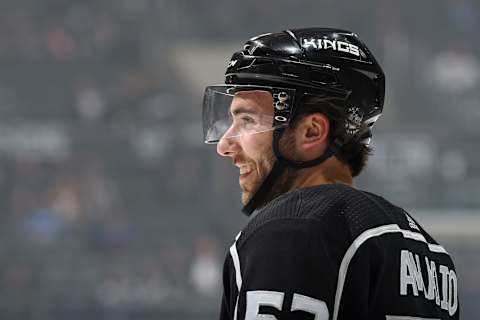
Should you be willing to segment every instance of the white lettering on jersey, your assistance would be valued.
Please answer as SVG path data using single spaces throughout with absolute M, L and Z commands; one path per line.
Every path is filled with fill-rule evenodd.
M 400 233 L 405 239 L 409 239 L 426 244 L 430 252 L 448 255 L 448 253 L 441 245 L 429 243 L 421 233 L 413 232 L 410 230 L 401 229 L 397 224 L 389 224 L 370 229 L 365 231 L 355 239 L 348 249 L 343 258 L 340 266 L 337 283 L 337 290 L 335 296 L 335 300 L 332 320 L 337 320 L 340 308 L 343 291 L 347 275 L 349 265 L 359 248 L 370 239 L 388 234 Z M 452 299 L 457 299 L 456 291 L 456 275 L 455 278 L 455 287 L 448 285 L 452 292 L 451 294 L 453 298 L 448 301 L 452 301 L 452 308 L 454 314 L 458 308 L 458 302 L 456 302 Z M 424 284 L 424 295 L 427 289 Z M 455 302 L 457 305 L 455 308 Z
M 418 296 L 420 291 L 423 291 L 425 298 L 436 303 L 442 309 L 448 311 L 450 315 L 454 315 L 458 308 L 458 291 L 457 278 L 454 270 L 450 270 L 447 266 L 441 265 L 437 266 L 434 260 L 430 260 L 425 256 L 425 267 L 428 278 L 428 285 L 426 285 L 423 279 L 419 254 L 414 254 L 408 250 L 401 250 L 400 257 L 400 295 L 404 296 L 408 295 L 410 286 L 414 296 Z M 439 274 L 441 275 L 439 283 Z
M 458 308 L 458 292 L 457 281 L 457 277 L 454 271 L 450 269 L 448 284 L 449 282 L 448 289 L 448 308 L 449 314 L 450 316 L 454 315 Z
M 301 310 L 315 315 L 314 320 L 328 320 L 329 316 L 328 308 L 325 302 L 317 299 L 312 298 L 308 296 L 297 294 L 295 293 L 293 297 L 291 311 Z
M 281 311 L 284 298 L 284 292 L 268 291 L 249 291 L 246 293 L 247 299 L 247 304 L 245 316 L 245 320 L 253 320 L 258 319 L 257 315 L 259 315 L 259 310 L 261 306 L 270 306 L 275 308 L 280 311 Z M 269 320 L 273 320 L 278 319 L 272 315 L 262 315 L 262 319 Z
M 245 316 L 245 320 L 277 320 L 277 318 L 273 315 L 259 313 L 261 306 L 269 306 L 281 311 L 285 295 L 283 292 L 259 290 L 249 291 L 246 293 L 247 299 L 247 303 Z M 300 310 L 314 315 L 314 320 L 329 320 L 329 313 L 328 308 L 325 302 L 308 296 L 294 293 L 291 306 L 290 311 L 295 311 Z
M 424 283 L 420 267 L 419 256 L 415 254 L 415 260 L 413 255 L 410 251 L 406 250 L 401 250 L 401 257 L 400 278 L 401 282 L 400 291 L 401 295 L 407 295 L 407 286 L 410 285 L 412 286 L 413 294 L 418 297 L 418 291 L 424 291 Z
M 448 310 L 448 300 L 447 302 L 448 296 L 448 283 L 449 269 L 445 266 L 440 264 L 439 269 L 441 275 L 442 275 L 441 279 L 442 283 L 442 291 L 441 308 L 445 310 Z
M 440 305 L 440 297 L 438 280 L 436 264 L 433 260 L 428 263 L 428 259 L 429 258 L 425 257 L 428 275 L 429 275 L 429 295 L 433 301 L 434 298 L 436 303 L 439 307 Z
M 400 276 L 400 295 L 407 295 L 407 285 L 411 285 L 413 290 L 413 294 L 418 297 L 418 289 L 414 278 L 413 269 L 409 255 L 410 252 L 406 250 L 402 250 L 401 253 Z
M 311 47 L 318 50 L 329 50 L 338 51 L 342 52 L 349 53 L 356 56 L 360 56 L 360 51 L 358 46 L 342 41 L 327 39 L 303 38 L 301 38 L 302 47 L 306 49 L 311 48 Z

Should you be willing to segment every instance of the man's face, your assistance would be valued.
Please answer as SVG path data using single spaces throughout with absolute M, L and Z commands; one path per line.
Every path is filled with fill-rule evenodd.
M 242 190 L 242 203 L 246 204 L 256 192 L 271 170 L 274 162 L 274 156 L 272 150 L 272 142 L 273 98 L 270 92 L 255 90 L 253 91 L 242 91 L 235 94 L 230 109 L 233 121 L 230 127 L 217 144 L 217 152 L 223 156 L 231 157 L 235 166 L 239 167 L 239 183 Z

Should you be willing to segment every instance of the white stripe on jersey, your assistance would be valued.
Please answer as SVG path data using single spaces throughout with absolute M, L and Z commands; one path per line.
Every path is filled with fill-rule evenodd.
M 400 231 L 403 234 L 404 238 L 407 238 L 423 242 L 427 244 L 429 248 L 430 251 L 438 253 L 443 253 L 448 254 L 448 253 L 442 246 L 428 243 L 424 236 L 418 232 L 414 232 L 407 230 L 400 229 Z
M 346 252 L 340 266 L 338 277 L 333 316 L 333 320 L 337 320 L 338 316 L 340 302 L 342 295 L 347 272 L 348 270 L 349 264 L 356 252 L 364 242 L 371 238 L 380 236 L 389 233 L 401 233 L 405 239 L 406 238 L 426 243 L 430 251 L 438 253 L 443 253 L 448 254 L 446 250 L 442 246 L 428 243 L 424 236 L 419 233 L 401 229 L 397 224 L 390 224 L 370 229 L 365 231 L 355 239 Z
M 238 304 L 242 282 L 240 263 L 238 252 L 236 247 L 236 243 L 239 238 L 241 234 L 241 232 L 236 236 L 235 241 L 231 247 L 230 248 L 230 253 L 233 261 L 236 274 L 236 282 L 238 291 L 237 298 L 235 306 L 234 315 L 234 320 L 238 319 L 237 318 L 237 312 Z

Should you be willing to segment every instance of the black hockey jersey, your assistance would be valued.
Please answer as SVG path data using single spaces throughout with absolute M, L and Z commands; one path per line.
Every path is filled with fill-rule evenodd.
M 344 320 L 384 320 L 459 319 L 459 308 L 457 278 L 454 266 L 449 254 L 402 209 L 391 204 L 381 197 L 340 184 L 328 184 L 294 190 L 277 198 L 261 209 L 256 211 L 245 228 L 237 237 L 225 261 L 223 278 L 224 290 L 220 319 L 249 320 L 261 319 Z

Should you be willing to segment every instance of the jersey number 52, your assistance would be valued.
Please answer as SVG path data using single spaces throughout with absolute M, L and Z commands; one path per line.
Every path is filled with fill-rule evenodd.
M 245 320 L 255 320 L 259 319 L 266 320 L 277 320 L 276 316 L 264 314 L 259 314 L 259 310 L 261 306 L 266 306 L 273 307 L 281 311 L 285 294 L 283 292 L 271 291 L 247 291 L 247 300 Z M 292 303 L 290 311 L 294 311 L 301 310 L 313 314 L 315 320 L 328 320 L 329 314 L 328 308 L 325 302 L 320 300 L 303 295 L 294 293 Z

